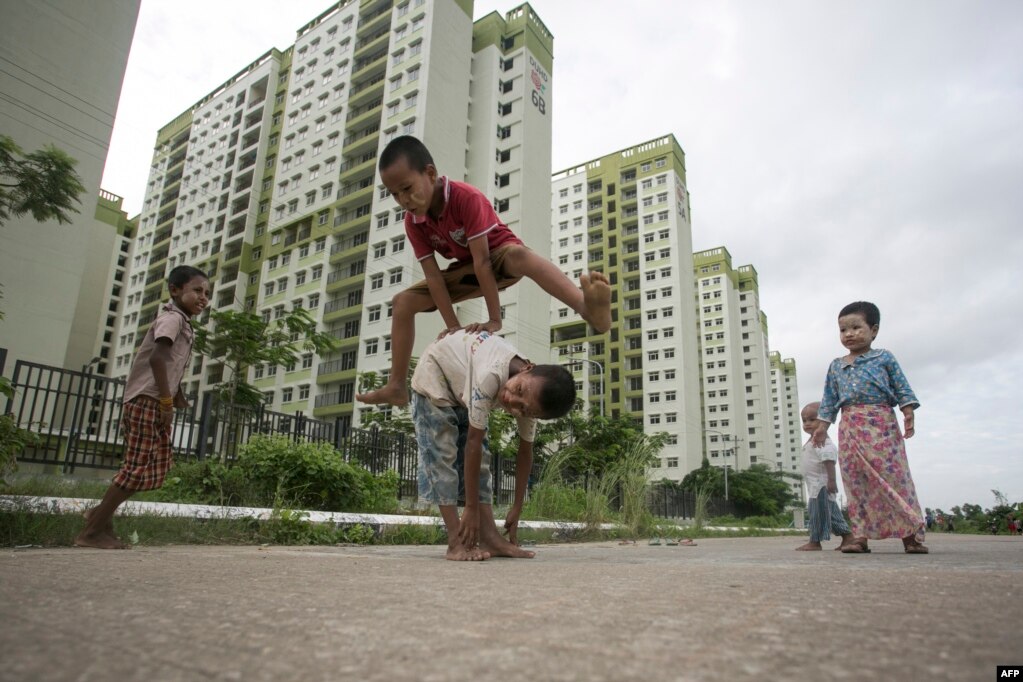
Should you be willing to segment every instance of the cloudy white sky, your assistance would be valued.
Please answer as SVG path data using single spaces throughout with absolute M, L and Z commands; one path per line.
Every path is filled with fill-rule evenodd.
M 1023 169 L 1023 5 L 1013 0 L 977 2 L 726 2 L 587 0 L 536 0 L 531 3 L 555 37 L 552 170 L 558 170 L 673 132 L 686 152 L 695 249 L 727 246 L 736 265 L 753 264 L 759 273 L 762 306 L 768 315 L 771 347 L 798 362 L 800 401 L 818 400 L 828 361 L 844 352 L 837 339 L 836 312 L 846 303 L 860 298 L 878 303 L 883 317 L 877 344 L 896 353 L 922 403 L 908 453 L 922 504 L 947 509 L 963 502 L 993 505 L 992 488 L 1023 502 L 1022 349 Z M 104 188 L 124 196 L 130 213 L 141 207 L 155 131 L 271 46 L 282 48 L 294 43 L 295 30 L 330 6 L 326 0 L 143 0 L 104 177 Z M 509 11 L 515 1 L 477 0 L 475 16 Z

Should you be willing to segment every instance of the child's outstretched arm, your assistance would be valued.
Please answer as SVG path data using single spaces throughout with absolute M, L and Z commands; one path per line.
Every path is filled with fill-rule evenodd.
M 516 461 L 515 488 L 514 502 L 505 518 L 504 528 L 509 540 L 513 544 L 517 544 L 517 533 L 519 518 L 521 513 L 530 473 L 532 468 L 533 452 L 533 444 L 520 437 L 519 442 Z
M 499 292 L 490 257 L 489 245 L 485 236 L 480 236 L 469 240 L 469 248 L 473 258 L 474 269 L 481 292 L 486 304 L 489 319 L 485 322 L 468 324 L 465 328 L 468 332 L 486 331 L 497 333 L 502 327 Z
M 453 308 L 450 295 L 435 256 L 431 254 L 420 261 L 429 290 L 435 306 L 441 315 L 445 325 L 445 329 L 440 336 L 457 331 L 461 326 Z

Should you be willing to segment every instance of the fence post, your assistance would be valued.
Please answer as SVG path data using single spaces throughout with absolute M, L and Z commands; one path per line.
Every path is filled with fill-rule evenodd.
M 333 441 L 335 450 L 341 451 L 342 433 L 342 420 L 341 416 L 335 417 L 334 426 Z
M 303 432 L 303 425 L 304 417 L 302 412 L 298 411 L 295 416 L 292 438 L 294 442 L 298 443 Z
M 198 460 L 202 461 L 206 455 L 211 413 L 212 394 L 208 391 L 203 397 L 200 416 L 199 433 L 196 455 Z
M 79 386 L 75 396 L 75 401 L 72 412 L 72 418 L 65 450 L 65 457 L 61 473 L 69 474 L 74 472 L 74 462 L 76 445 L 81 427 L 78 408 L 82 407 L 81 414 L 83 420 L 88 409 L 80 404 L 87 393 L 87 385 L 91 367 L 85 366 L 79 380 Z

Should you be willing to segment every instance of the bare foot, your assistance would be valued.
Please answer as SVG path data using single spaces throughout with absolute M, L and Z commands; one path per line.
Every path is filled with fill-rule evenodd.
M 821 551 L 823 546 L 818 542 L 809 542 L 797 548 L 796 547 L 796 551 Z
M 469 549 L 460 544 L 448 547 L 445 558 L 451 561 L 482 561 L 490 558 L 491 554 L 481 548 Z
M 609 330 L 612 320 L 610 305 L 611 301 L 611 292 L 609 280 L 602 272 L 592 271 L 588 275 L 584 274 L 580 276 L 580 285 L 583 295 L 584 309 L 580 315 L 600 333 L 604 333 Z
M 108 534 L 104 532 L 94 533 L 87 533 L 84 531 L 74 539 L 74 545 L 78 547 L 88 547 L 102 549 L 127 549 L 131 546 L 119 540 L 116 536 Z
M 108 544 L 111 542 L 116 546 L 102 548 L 125 549 L 130 549 L 130 544 L 123 542 L 116 534 L 113 529 L 112 519 L 108 519 L 102 528 L 92 533 L 88 532 L 88 527 L 79 534 L 74 543 L 77 546 L 96 546 L 92 544 L 79 545 L 78 538 L 83 538 L 87 542 L 96 541 Z M 94 507 L 84 511 L 82 515 L 88 524 L 91 520 L 96 508 Z
M 499 533 L 495 527 L 488 531 L 480 530 L 480 548 L 490 553 L 491 556 L 504 556 L 515 559 L 530 559 L 536 556 L 536 552 L 532 552 L 517 545 L 510 542 Z
M 404 407 L 408 405 L 409 401 L 408 392 L 403 380 L 400 382 L 389 382 L 381 388 L 367 393 L 357 394 L 356 399 L 362 403 L 371 404 L 389 404 L 398 407 Z
M 524 549 L 510 542 L 498 534 L 485 538 L 481 538 L 480 544 L 480 548 L 494 557 L 521 558 L 534 558 L 535 552 Z

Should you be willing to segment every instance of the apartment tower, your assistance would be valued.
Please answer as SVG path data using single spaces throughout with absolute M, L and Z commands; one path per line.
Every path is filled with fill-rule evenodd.
M 579 316 L 556 300 L 551 307 L 551 338 L 555 360 L 572 368 L 591 411 L 615 417 L 630 417 L 643 422 L 645 431 L 669 433 L 669 441 L 650 477 L 679 479 L 702 462 L 702 431 L 699 386 L 700 356 L 695 330 L 692 242 L 684 152 L 672 134 L 601 157 L 555 174 L 552 181 L 551 222 L 551 257 L 573 281 L 592 268 L 607 273 L 613 286 L 612 327 L 608 334 L 595 334 Z
M 162 281 L 174 264 L 195 264 L 211 273 L 215 308 L 251 310 L 272 321 L 298 305 L 311 311 L 342 345 L 324 358 L 309 353 L 292 367 L 252 367 L 249 376 L 272 409 L 350 424 L 359 417 L 354 401 L 359 373 L 385 375 L 390 363 L 390 301 L 395 294 L 423 276 L 404 237 L 403 213 L 381 184 L 375 163 L 382 148 L 397 135 L 410 134 L 425 140 L 442 175 L 474 184 L 490 197 L 502 218 L 535 250 L 546 251 L 548 217 L 544 208 L 550 189 L 552 36 L 528 4 L 472 22 L 472 0 L 348 0 L 333 5 L 297 31 L 295 44 L 283 50 L 269 49 L 159 131 L 132 264 L 126 334 L 117 354 L 127 358 L 167 295 Z M 531 285 L 519 285 L 502 295 L 506 334 L 527 353 L 547 352 L 547 310 L 518 304 Z M 185 380 L 188 391 L 196 394 L 224 378 L 224 368 L 198 358 Z M 435 337 L 441 326 L 437 314 L 417 318 L 416 354 Z M 455 308 L 464 323 L 481 318 L 477 302 Z

